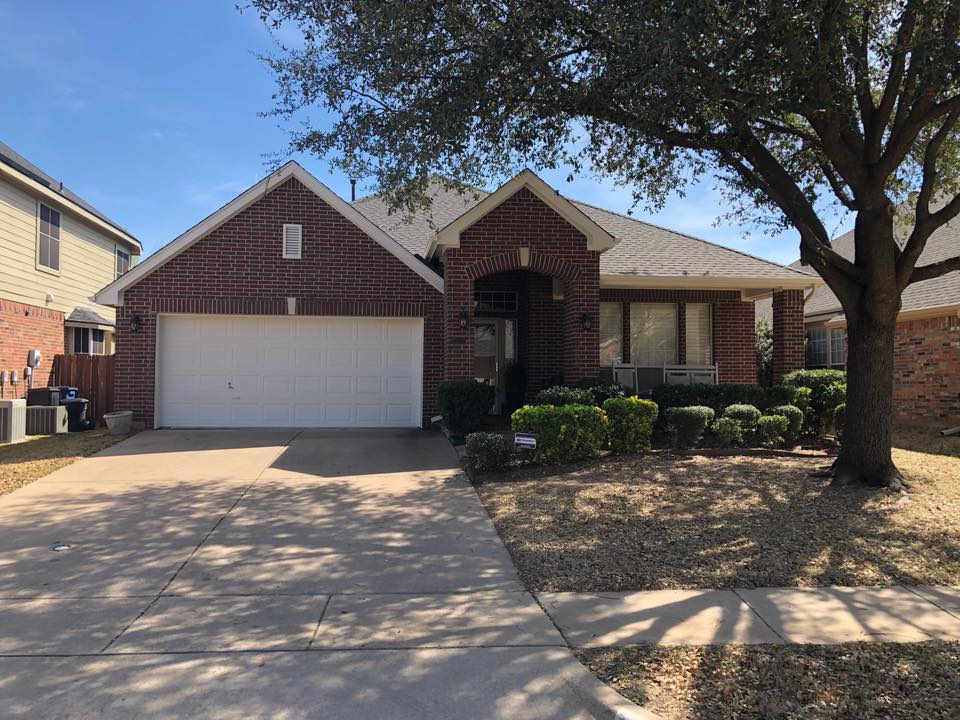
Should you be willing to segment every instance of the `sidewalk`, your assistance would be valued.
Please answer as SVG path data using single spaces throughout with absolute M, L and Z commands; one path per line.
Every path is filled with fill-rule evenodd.
M 720 590 L 673 590 L 591 593 L 540 593 L 536 596 L 571 647 L 590 648 L 642 644 L 685 645 L 785 643 L 833 644 L 856 641 L 912 642 L 936 639 L 960 641 L 960 587 L 932 586 L 769 588 Z

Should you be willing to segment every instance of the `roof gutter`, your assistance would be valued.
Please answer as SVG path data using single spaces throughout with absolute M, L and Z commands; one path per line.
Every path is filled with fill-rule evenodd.
M 69 207 L 71 213 L 81 218 L 87 223 L 134 248 L 141 255 L 143 250 L 141 243 L 135 238 L 122 231 L 115 226 L 103 220 L 70 200 L 4 163 L 0 163 L 0 176 L 10 181 L 20 185 L 39 196 L 63 206 Z
M 771 290 L 790 289 L 811 290 L 824 283 L 820 277 L 798 274 L 798 277 L 763 277 L 697 276 L 660 276 L 616 275 L 600 274 L 600 288 L 613 288 L 630 289 L 634 288 L 667 289 L 737 290 L 744 289 L 767 289 Z

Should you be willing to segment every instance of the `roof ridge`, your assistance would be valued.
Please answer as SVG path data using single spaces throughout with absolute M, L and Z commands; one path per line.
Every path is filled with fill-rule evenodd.
M 382 198 L 385 193 L 381 192 L 379 193 L 375 193 L 356 199 L 349 204 L 353 205 L 358 204 L 369 200 Z M 469 184 L 465 183 L 460 183 L 467 189 L 474 192 L 484 193 L 486 195 L 492 194 L 492 191 Z M 430 180 L 437 178 L 451 179 L 436 173 L 430 175 Z M 463 193 L 457 193 L 462 195 Z
M 785 269 L 800 275 L 809 276 L 809 274 L 765 258 L 759 257 L 738 249 L 730 247 L 692 235 L 688 233 L 663 226 L 643 220 L 638 219 L 621 212 L 604 208 L 589 202 L 569 198 L 571 202 L 583 205 L 618 216 L 630 221 L 682 236 L 695 241 L 699 242 L 761 262 L 771 265 L 780 269 Z

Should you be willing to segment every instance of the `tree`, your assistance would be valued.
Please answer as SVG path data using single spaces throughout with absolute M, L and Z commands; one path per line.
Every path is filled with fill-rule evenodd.
M 423 191 L 429 174 L 437 172 L 462 183 L 481 184 L 523 164 L 591 170 L 634 188 L 635 196 L 658 208 L 668 192 L 707 174 L 717 179 L 741 219 L 799 232 L 801 258 L 822 276 L 841 302 L 848 328 L 848 416 L 853 418 L 834 468 L 834 482 L 899 487 L 902 479 L 891 458 L 893 338 L 901 294 L 907 285 L 960 269 L 960 256 L 916 265 L 929 236 L 960 212 L 957 121 L 960 116 L 960 0 L 664 0 L 654 3 L 605 0 L 482 0 L 471 2 L 409 0 L 387 6 L 377 0 L 249 0 L 268 26 L 298 27 L 304 43 L 266 58 L 277 79 L 274 114 L 293 119 L 319 106 L 334 116 L 326 129 L 306 124 L 291 133 L 291 147 L 327 156 L 355 177 L 373 177 L 394 206 L 408 210 L 426 204 Z M 851 262 L 832 250 L 823 216 L 833 204 L 855 213 L 856 258 Z M 909 230 L 901 242 L 894 233 L 898 217 Z
M 755 352 L 757 368 L 757 380 L 759 384 L 766 387 L 773 384 L 773 333 L 770 321 L 765 317 L 757 317 L 755 325 Z

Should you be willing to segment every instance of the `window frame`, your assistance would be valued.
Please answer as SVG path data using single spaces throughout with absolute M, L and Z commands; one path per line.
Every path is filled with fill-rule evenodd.
M 132 257 L 131 253 L 118 245 L 115 248 L 115 278 L 118 278 L 127 273 L 131 268 L 131 263 Z M 125 256 L 126 260 L 126 268 L 122 273 L 119 268 L 121 255 Z
M 604 340 L 603 327 L 603 319 L 604 315 L 603 310 L 604 306 L 613 306 L 617 307 L 618 325 L 617 339 L 619 340 L 620 353 L 619 351 L 619 361 L 604 366 L 602 358 L 600 360 L 600 367 L 613 367 L 614 365 L 623 363 L 625 345 L 624 341 L 623 322 L 623 316 L 624 312 L 623 303 L 618 301 L 602 301 L 599 303 L 598 344 L 598 357 Z
M 630 326 L 629 330 L 630 344 L 630 363 L 639 368 L 660 368 L 679 364 L 679 304 L 667 302 L 630 302 Z M 673 309 L 673 350 L 672 361 L 662 362 L 658 364 L 640 363 L 638 355 L 640 348 L 639 343 L 634 343 L 634 324 L 639 316 L 637 309 L 641 306 L 658 306 L 669 307 Z
M 106 331 L 98 328 L 80 327 L 73 327 L 72 354 L 79 355 L 101 356 L 106 355 L 107 344 L 106 341 Z M 99 351 L 97 351 L 97 345 L 99 345 Z M 95 336 L 99 334 L 99 339 Z M 84 344 L 87 348 L 84 350 Z
M 62 260 L 62 234 L 63 216 L 62 212 L 37 199 L 36 216 L 35 266 L 37 270 L 57 276 L 61 276 Z M 55 240 L 57 251 L 57 264 L 56 268 L 41 263 L 41 242 L 45 237 L 49 242 Z M 57 217 L 57 235 L 55 239 L 49 234 L 41 233 L 42 212 L 44 208 L 51 214 L 55 213 Z M 48 246 L 48 261 L 50 255 Z
M 715 364 L 715 359 L 713 343 L 713 307 L 712 303 L 684 303 L 684 313 L 685 365 L 698 366 L 711 366 Z M 690 357 L 690 334 L 692 325 L 690 321 L 690 311 L 691 307 L 701 307 L 705 308 L 706 316 L 706 344 L 707 358 L 706 362 L 691 362 Z
M 804 361 L 805 367 L 811 369 L 830 368 L 830 336 L 828 328 L 822 327 L 806 328 L 805 335 L 805 356 Z M 822 334 L 823 352 L 823 363 L 812 362 L 810 354 L 811 344 L 811 335 L 815 333 Z M 822 341 L 818 340 L 818 344 Z

